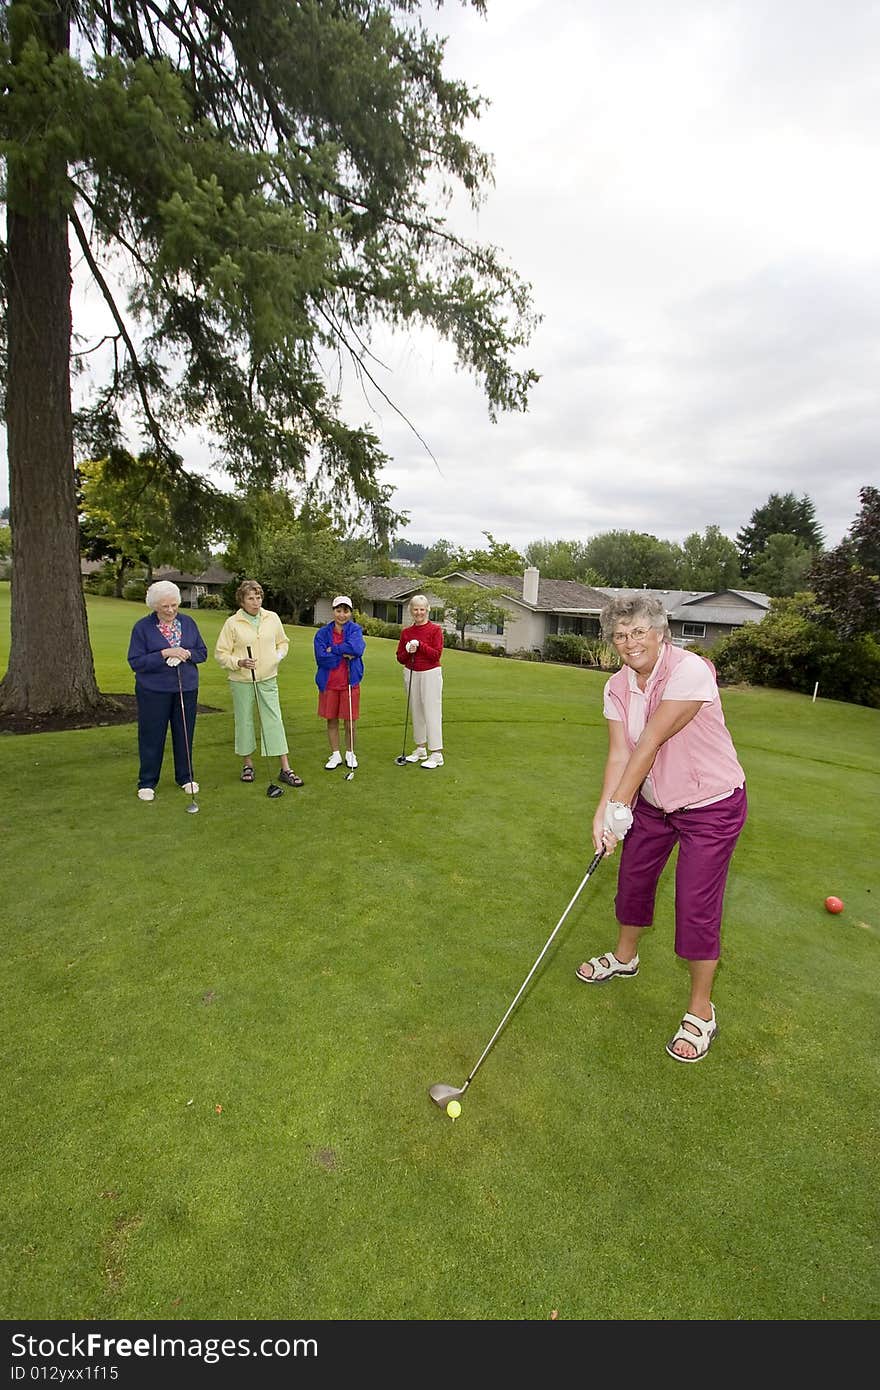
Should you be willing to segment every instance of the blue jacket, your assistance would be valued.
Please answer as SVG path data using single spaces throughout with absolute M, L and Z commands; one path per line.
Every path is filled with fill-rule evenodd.
M 130 666 L 135 673 L 136 683 L 146 690 L 156 692 L 177 692 L 179 671 L 182 690 L 198 689 L 199 677 L 196 664 L 206 661 L 208 655 L 205 643 L 194 620 L 183 612 L 178 612 L 181 626 L 181 645 L 191 651 L 191 658 L 177 667 L 169 667 L 160 652 L 168 646 L 167 640 L 159 629 L 157 614 L 151 613 L 139 620 L 132 629 L 127 659 Z
M 315 681 L 321 691 L 326 689 L 330 672 L 337 668 L 347 654 L 352 655 L 349 663 L 349 682 L 351 686 L 358 686 L 363 678 L 364 670 L 362 657 L 365 649 L 365 639 L 361 627 L 351 619 L 343 627 L 343 642 L 334 646 L 332 635 L 335 624 L 332 620 L 317 631 L 314 640 L 314 649 L 317 666 Z

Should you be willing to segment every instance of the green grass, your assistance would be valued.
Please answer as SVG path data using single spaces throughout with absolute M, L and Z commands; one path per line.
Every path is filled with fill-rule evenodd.
M 0 966 L 5 1024 L 2 1305 L 7 1319 L 549 1319 L 875 1319 L 879 1312 L 876 1237 L 878 711 L 772 691 L 728 689 L 724 708 L 748 777 L 751 814 L 737 851 L 727 893 L 724 960 L 716 985 L 720 1037 L 702 1066 L 675 1066 L 663 1052 L 686 1002 L 686 970 L 672 955 L 672 892 L 667 872 L 639 978 L 590 991 L 575 980 L 575 965 L 614 943 L 615 862 L 599 866 L 452 1122 L 427 1100 L 430 1082 L 463 1083 L 582 877 L 605 746 L 598 673 L 449 652 L 444 656 L 446 768 L 436 774 L 400 767 L 405 693 L 392 642 L 369 638 L 355 781 L 323 771 L 327 738 L 317 717 L 310 630 L 296 629 L 280 683 L 293 765 L 307 783 L 274 803 L 263 794 L 277 764 L 261 764 L 254 787 L 239 784 L 226 679 L 212 658 L 202 669 L 201 701 L 223 712 L 199 717 L 194 748 L 201 814 L 188 816 L 167 759 L 155 804 L 137 802 L 135 726 L 0 739 L 4 949 Z M 99 684 L 107 692 L 133 689 L 124 654 L 137 606 L 94 598 L 88 606 Z M 8 585 L 0 585 L 0 670 L 8 648 Z M 224 614 L 198 615 L 210 651 Z M 823 911 L 829 892 L 847 904 L 839 918 Z

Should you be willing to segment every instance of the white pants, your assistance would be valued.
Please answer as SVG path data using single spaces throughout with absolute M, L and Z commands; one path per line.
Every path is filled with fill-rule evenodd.
M 409 689 L 410 673 L 412 677 L 410 704 L 413 733 L 416 745 L 425 746 L 431 751 L 440 751 L 443 747 L 442 724 L 442 669 L 438 667 L 425 671 L 404 671 L 404 688 Z

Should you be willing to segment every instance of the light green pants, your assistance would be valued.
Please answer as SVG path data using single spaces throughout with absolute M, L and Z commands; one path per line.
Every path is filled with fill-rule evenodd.
M 255 725 L 255 710 L 258 714 L 262 737 L 261 749 L 264 756 L 279 756 L 289 752 L 281 713 L 276 676 L 259 682 L 230 681 L 233 700 L 235 735 L 235 752 L 243 757 L 253 753 L 257 744 Z

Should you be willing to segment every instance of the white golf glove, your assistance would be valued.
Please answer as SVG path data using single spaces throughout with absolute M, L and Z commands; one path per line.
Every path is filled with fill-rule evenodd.
M 604 830 L 622 840 L 625 836 L 633 823 L 633 815 L 631 809 L 625 803 L 609 801 L 606 806 L 604 816 Z
M 166 658 L 166 664 L 170 667 L 176 667 L 181 664 L 181 659 L 176 657 Z
M 406 643 L 406 651 L 410 654 L 414 654 L 418 649 L 420 644 L 417 639 L 412 639 Z

